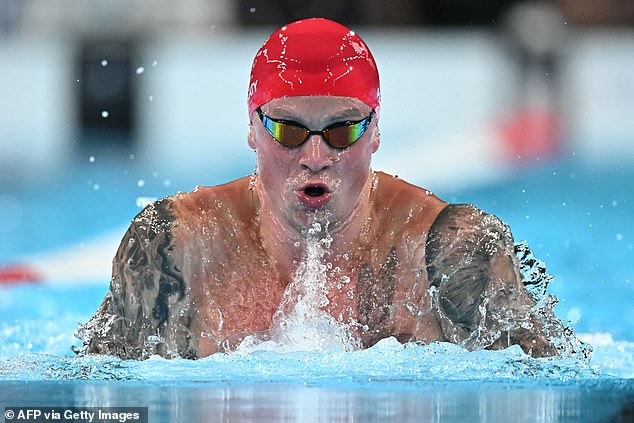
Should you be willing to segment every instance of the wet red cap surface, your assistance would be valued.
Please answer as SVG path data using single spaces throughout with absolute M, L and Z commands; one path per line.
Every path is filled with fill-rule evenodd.
M 255 109 L 274 99 L 292 96 L 305 96 L 326 95 L 352 97 L 360 100 L 379 113 L 380 93 L 378 70 L 372 54 L 361 38 L 348 28 L 331 20 L 320 18 L 313 18 L 297 21 L 284 26 L 273 33 L 256 54 L 252 67 L 248 95 L 248 109 L 250 117 Z

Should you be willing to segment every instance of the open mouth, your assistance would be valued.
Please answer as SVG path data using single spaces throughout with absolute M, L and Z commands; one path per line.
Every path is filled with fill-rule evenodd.
M 304 193 L 308 196 L 313 197 L 317 197 L 322 196 L 326 192 L 323 186 L 309 186 L 304 189 Z
M 306 206 L 313 208 L 319 207 L 323 205 L 329 201 L 331 192 L 328 186 L 320 183 L 314 184 L 308 184 L 304 186 L 297 191 L 297 195 L 300 201 Z

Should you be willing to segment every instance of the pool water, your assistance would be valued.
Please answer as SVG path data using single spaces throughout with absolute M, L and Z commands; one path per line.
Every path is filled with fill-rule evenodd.
M 142 362 L 124 361 L 111 357 L 77 357 L 70 350 L 81 343 L 72 336 L 79 323 L 88 320 L 107 292 L 107 281 L 90 281 L 78 286 L 51 284 L 0 287 L 0 406 L 35 405 L 90 406 L 149 406 L 150 422 L 197 421 L 488 421 L 634 421 L 634 263 L 631 259 L 634 240 L 634 170 L 625 167 L 593 168 L 565 160 L 524 170 L 507 181 L 475 189 L 435 191 L 449 201 L 475 203 L 488 212 L 494 212 L 512 227 L 516 240 L 526 240 L 555 277 L 548 290 L 561 298 L 555 312 L 565 321 L 570 321 L 578 334 L 595 349 L 589 363 L 573 358 L 532 359 L 515 346 L 502 351 L 468 352 L 453 344 L 402 345 L 389 337 L 368 350 L 350 351 L 334 348 L 321 351 L 259 350 L 230 354 L 218 354 L 196 361 L 155 358 Z M 137 212 L 135 199 L 140 196 L 161 196 L 180 190 L 191 190 L 195 181 L 173 174 L 154 176 L 152 170 L 108 164 L 75 170 L 50 182 L 66 188 L 57 191 L 17 190 L 10 194 L 22 204 L 21 222 L 0 240 L 0 263 L 32 252 L 36 248 L 51 249 L 124 224 Z M 249 172 L 234 168 L 209 176 L 205 183 L 214 184 Z

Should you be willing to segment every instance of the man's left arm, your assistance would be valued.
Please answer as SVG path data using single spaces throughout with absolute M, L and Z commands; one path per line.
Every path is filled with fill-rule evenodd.
M 515 254 L 513 238 L 507 225 L 497 218 L 469 205 L 449 205 L 443 209 L 430 229 L 426 246 L 426 260 L 433 301 L 445 340 L 460 344 L 469 349 L 501 349 L 517 343 L 526 352 L 534 356 L 547 356 L 558 355 L 558 351 L 542 318 L 535 313 L 535 301 L 523 285 L 518 260 Z M 563 328 L 561 322 L 552 314 L 556 326 Z

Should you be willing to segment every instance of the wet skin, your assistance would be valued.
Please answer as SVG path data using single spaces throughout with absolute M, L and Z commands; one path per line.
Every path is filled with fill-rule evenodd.
M 358 331 L 364 345 L 371 345 L 379 339 L 392 334 L 404 340 L 423 339 L 434 340 L 440 338 L 439 327 L 430 313 L 424 318 L 415 319 L 405 308 L 406 302 L 422 302 L 425 308 L 427 284 L 424 266 L 424 251 L 418 240 L 426 238 L 426 230 L 444 204 L 436 198 L 386 174 L 377 174 L 370 179 L 375 181 L 375 188 L 370 187 L 369 202 L 373 205 L 361 224 L 354 240 L 348 240 L 334 232 L 332 243 L 324 260 L 341 270 L 328 272 L 327 289 L 330 302 L 324 309 L 337 319 L 351 325 L 351 329 Z M 267 331 L 271 326 L 273 315 L 280 304 L 285 289 L 291 281 L 302 258 L 290 262 L 278 259 L 276 253 L 283 249 L 270 251 L 257 234 L 265 230 L 263 215 L 257 212 L 258 196 L 248 194 L 247 180 L 241 180 L 225 188 L 237 190 L 221 200 L 228 208 L 222 219 L 223 231 L 216 237 L 209 238 L 210 243 L 202 247 L 210 252 L 222 249 L 232 253 L 211 268 L 212 279 L 208 276 L 191 287 L 192 302 L 200 304 L 214 303 L 217 308 L 203 308 L 194 313 L 191 326 L 194 333 L 208 333 L 197 342 L 199 354 L 205 355 L 215 352 L 219 344 L 231 348 L 246 335 Z M 376 198 L 384 189 L 392 191 L 399 182 L 403 191 L 421 191 L 415 194 L 421 201 L 402 204 L 400 212 L 395 206 L 409 196 L 404 192 L 382 201 Z M 245 192 L 240 211 L 231 211 L 232 199 Z M 237 212 L 244 217 L 238 229 L 234 225 Z M 380 208 L 390 208 L 394 213 L 380 217 Z M 402 221 L 409 219 L 409 231 L 403 231 Z M 297 247 L 290 243 L 293 248 L 305 249 L 305 236 Z M 376 311 L 388 305 L 390 312 Z M 220 283 L 206 284 L 211 279 Z M 221 328 L 218 310 L 222 316 Z M 360 328 L 369 325 L 365 331 Z
M 306 231 L 316 222 L 327 228 L 333 240 L 323 260 L 333 265 L 326 284 L 329 303 L 323 309 L 346 325 L 365 347 L 392 335 L 403 342 L 446 340 L 474 348 L 500 348 L 514 342 L 535 355 L 551 355 L 557 353 L 530 310 L 534 303 L 522 286 L 510 233 L 500 221 L 470 206 L 449 206 L 428 191 L 383 173 L 370 171 L 370 160 L 380 143 L 376 118 L 355 145 L 342 150 L 329 147 L 320 135 L 312 135 L 302 146 L 290 150 L 273 139 L 254 112 L 247 142 L 256 151 L 259 171 L 254 182 L 247 177 L 221 186 L 200 188 L 189 194 L 179 194 L 151 205 L 134 220 L 114 259 L 111 291 L 89 326 L 99 329 L 89 338 L 87 351 L 136 358 L 156 353 L 166 356 L 203 357 L 219 351 L 232 351 L 246 335 L 267 334 L 285 291 L 306 253 Z M 261 107 L 264 113 L 272 118 L 296 121 L 313 130 L 319 130 L 339 121 L 364 119 L 371 109 L 356 99 L 323 96 L 319 97 L 293 97 L 275 100 Z M 481 309 L 498 306 L 531 325 L 513 328 L 505 318 L 493 319 L 495 309 L 483 317 Z M 316 206 L 309 189 L 317 185 L 326 197 Z M 473 334 L 487 328 L 497 335 L 490 337 Z M 158 335 L 159 339 L 148 347 L 149 335 Z M 441 294 L 432 302 L 431 288 Z

